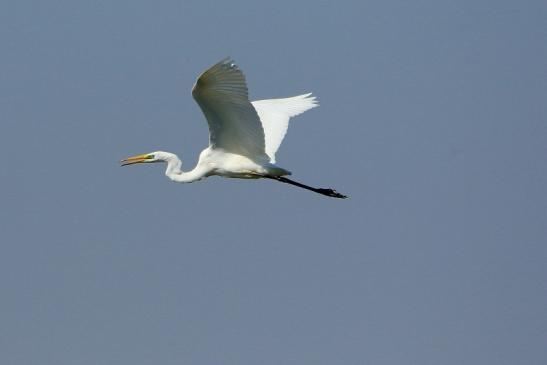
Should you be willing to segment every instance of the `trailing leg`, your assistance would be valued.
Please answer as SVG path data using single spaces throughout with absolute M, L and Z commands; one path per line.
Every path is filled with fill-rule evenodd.
M 315 192 L 326 196 L 344 199 L 348 197 L 339 193 L 334 189 L 316 188 L 300 183 L 285 177 L 277 176 L 263 176 L 266 178 L 272 179 L 281 182 L 296 186 L 301 188 Z

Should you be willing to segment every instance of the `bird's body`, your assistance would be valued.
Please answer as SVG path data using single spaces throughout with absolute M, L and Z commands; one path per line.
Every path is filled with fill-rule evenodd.
M 122 165 L 150 162 L 167 162 L 166 176 L 174 182 L 190 183 L 214 175 L 231 178 L 255 179 L 268 178 L 294 185 L 332 197 L 343 198 L 347 197 L 331 189 L 319 189 L 298 183 L 285 177 L 291 173 L 275 164 L 275 155 L 287 131 L 289 119 L 310 109 L 317 106 L 316 99 L 310 93 L 289 98 L 262 100 L 250 102 L 244 75 L 230 59 L 224 59 L 207 70 L 198 78 L 192 90 L 192 94 L 202 110 L 207 120 L 209 128 L 209 146 L 201 152 L 196 166 L 193 170 L 186 172 L 182 171 L 182 162 L 175 154 L 161 151 L 135 156 L 122 160 Z

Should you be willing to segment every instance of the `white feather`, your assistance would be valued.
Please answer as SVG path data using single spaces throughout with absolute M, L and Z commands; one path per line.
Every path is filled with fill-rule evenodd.
M 275 155 L 281 144 L 287 131 L 290 117 L 291 118 L 319 105 L 317 104 L 316 98 L 310 93 L 305 94 L 288 98 L 272 99 L 253 101 L 252 105 L 256 110 L 261 121 L 265 136 L 265 152 L 270 158 L 270 163 L 275 163 Z
M 209 143 L 211 149 L 218 149 L 248 157 L 254 160 L 268 160 L 265 151 L 265 142 L 264 131 L 258 115 L 248 99 L 248 91 L 244 75 L 230 58 L 226 58 L 213 66 L 199 76 L 192 90 L 192 95 L 202 110 L 207 120 L 209 127 Z

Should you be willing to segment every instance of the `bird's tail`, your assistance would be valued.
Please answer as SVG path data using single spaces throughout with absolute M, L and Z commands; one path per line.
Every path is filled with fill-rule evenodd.
M 336 190 L 327 188 L 315 188 L 295 181 L 281 176 L 263 176 L 266 178 L 272 179 L 281 182 L 296 186 L 301 188 L 315 192 L 326 196 L 344 199 L 348 196 L 338 193 Z

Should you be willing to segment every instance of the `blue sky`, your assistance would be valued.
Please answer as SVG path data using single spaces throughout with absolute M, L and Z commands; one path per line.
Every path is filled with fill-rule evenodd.
M 0 107 L 2 156 L 0 208 L 0 362 L 7 364 L 468 364 L 544 364 L 547 358 L 547 285 L 547 193 L 547 102 L 547 4 L 539 1 L 340 1 L 229 1 L 22 1 L 0 3 Z M 189 91 L 199 72 L 226 56 L 233 57 L 247 76 L 251 99 L 285 97 L 313 91 L 322 105 L 294 119 L 277 156 L 278 164 L 292 171 L 295 179 L 311 185 L 332 187 L 352 197 L 347 200 L 332 199 L 271 181 L 248 181 L 214 178 L 188 186 L 168 182 L 160 165 L 118 167 L 119 158 L 160 149 L 179 154 L 188 170 L 207 143 L 206 122 Z

